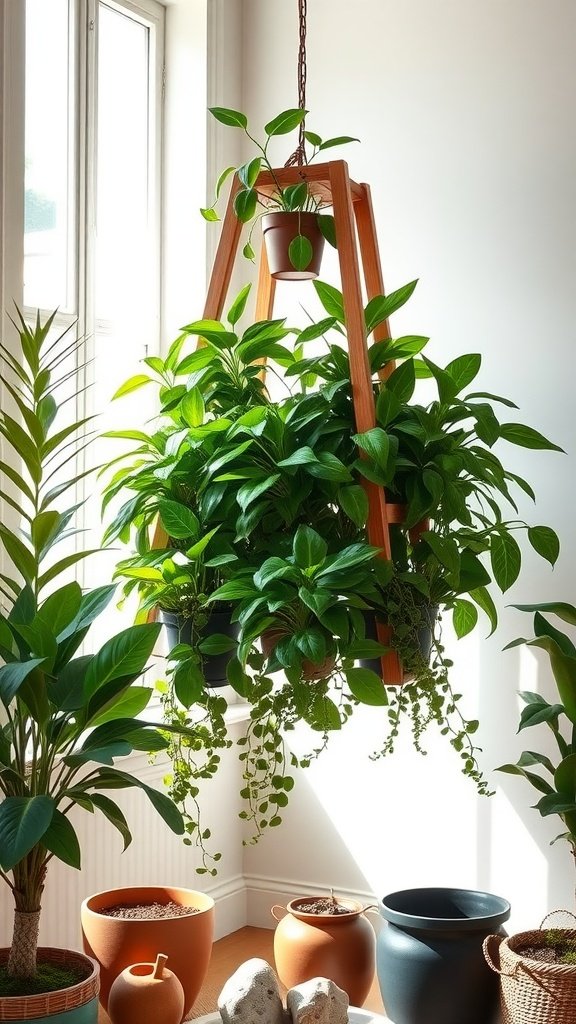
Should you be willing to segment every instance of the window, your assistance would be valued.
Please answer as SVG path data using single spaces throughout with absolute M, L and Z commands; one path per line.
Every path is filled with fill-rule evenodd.
M 26 0 L 24 280 L 25 314 L 31 316 L 58 308 L 58 331 L 76 320 L 78 333 L 85 339 L 86 368 L 79 366 L 76 384 L 82 389 L 77 418 L 98 412 L 98 432 L 124 425 L 141 426 L 148 417 L 141 401 L 109 406 L 113 393 L 144 356 L 160 350 L 160 188 L 164 8 L 152 0 Z M 100 508 L 91 476 L 82 497 L 87 497 L 83 527 L 93 533 L 88 545 L 82 536 L 82 546 L 101 546 Z M 112 573 L 114 558 L 104 555 L 87 563 L 85 585 L 101 582 Z M 100 464 L 113 455 L 109 441 L 100 440 L 90 449 L 90 464 Z

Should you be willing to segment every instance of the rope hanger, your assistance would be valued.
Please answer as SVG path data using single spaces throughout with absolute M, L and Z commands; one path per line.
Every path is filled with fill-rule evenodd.
M 307 9 L 307 0 L 298 0 L 299 20 L 299 35 L 298 68 L 297 74 L 298 80 L 298 109 L 306 110 L 306 82 L 307 76 L 306 53 Z M 299 143 L 296 149 L 286 162 L 284 166 L 304 166 L 307 162 L 305 143 L 305 121 L 303 120 L 299 127 Z

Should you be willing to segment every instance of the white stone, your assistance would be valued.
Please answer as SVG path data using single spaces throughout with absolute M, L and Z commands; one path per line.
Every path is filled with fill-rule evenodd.
M 287 1007 L 292 1019 L 293 1024 L 346 1024 L 348 1018 L 349 996 L 332 981 L 328 979 L 318 977 L 294 987 L 287 992 Z
M 285 1017 L 275 972 L 264 959 L 252 958 L 241 965 L 225 984 L 218 998 L 218 1006 L 223 1024 L 285 1024 Z

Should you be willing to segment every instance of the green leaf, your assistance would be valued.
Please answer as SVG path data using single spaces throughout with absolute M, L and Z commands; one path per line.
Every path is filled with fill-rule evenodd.
M 217 201 L 220 195 L 223 186 L 227 179 L 235 172 L 236 168 L 233 166 L 229 166 L 222 171 L 217 181 L 215 191 L 215 200 Z
M 264 126 L 265 133 L 269 136 L 273 136 L 287 134 L 299 126 L 306 116 L 307 112 L 306 110 L 292 108 L 281 112 Z
M 387 380 L 385 386 L 388 390 L 394 394 L 400 403 L 408 403 L 413 395 L 415 384 L 415 373 L 413 359 L 408 359 L 397 367 Z
M 288 211 L 296 211 L 304 208 L 308 198 L 309 192 L 307 183 L 303 181 L 296 184 L 288 186 L 283 192 L 283 198 L 284 208 Z
M 60 634 L 75 618 L 80 610 L 82 598 L 82 591 L 80 585 L 74 581 L 59 589 L 48 597 L 43 603 L 38 612 L 39 619 L 49 626 L 54 636 L 58 638 Z
M 439 562 L 450 572 L 458 575 L 460 568 L 460 557 L 457 545 L 453 538 L 441 536 L 432 531 L 424 531 L 421 535 L 421 540 L 426 542 Z
M 504 593 L 517 579 L 521 566 L 521 554 L 519 546 L 511 534 L 504 532 L 492 535 L 490 549 L 490 560 L 495 581 Z
M 354 137 L 344 136 L 340 136 L 329 139 L 319 144 L 319 150 L 325 150 L 329 148 L 333 148 L 338 146 L 360 141 L 360 140 Z
M 136 777 L 115 769 L 100 769 L 96 777 L 86 780 L 84 785 L 87 790 L 91 791 L 96 788 L 141 788 L 157 811 L 172 831 L 180 835 L 184 833 L 184 823 L 181 815 L 176 806 L 170 798 L 142 782 Z
M 50 582 L 67 569 L 74 565 L 85 558 L 93 554 L 99 553 L 102 548 L 76 552 L 62 559 L 53 565 L 44 573 L 40 577 L 38 582 L 40 591 Z
M 161 623 L 148 623 L 136 625 L 124 630 L 105 643 L 99 652 L 90 661 L 84 683 L 84 691 L 87 696 L 91 696 L 107 682 L 125 676 L 139 675 L 143 670 L 156 642 L 161 629 Z
M 9 557 L 26 581 L 28 583 L 32 583 L 36 573 L 36 563 L 33 555 L 24 543 L 0 522 L 0 538 Z
M 244 246 L 242 252 L 244 258 L 254 262 L 256 255 L 252 245 L 248 241 Z
M 152 689 L 147 686 L 139 686 L 131 685 L 107 703 L 103 711 L 89 720 L 90 727 L 96 727 L 119 719 L 130 718 L 136 718 L 147 706 L 152 695 Z
M 462 599 L 458 599 L 454 602 L 453 615 L 453 621 L 454 629 L 458 638 L 462 638 L 473 630 L 477 624 L 478 614 L 475 606 L 471 603 Z
M 345 483 L 351 481 L 352 477 L 349 470 L 339 458 L 328 451 L 320 451 L 317 460 L 314 462 L 306 464 L 306 468 L 308 473 L 316 478 Z
M 241 112 L 229 108 L 213 107 L 208 109 L 215 119 L 224 125 L 246 129 L 248 124 L 247 117 Z
M 65 815 L 57 809 L 54 809 L 52 819 L 48 828 L 42 838 L 42 844 L 59 859 L 66 864 L 79 870 L 81 866 L 81 854 L 79 841 L 73 826 Z
M 229 323 L 233 326 L 236 324 L 241 317 L 245 309 L 247 301 L 251 288 L 251 284 L 248 284 L 241 290 L 234 300 L 228 312 L 227 317 Z
M 143 374 L 138 374 L 131 377 L 120 386 L 112 396 L 112 401 L 141 388 L 145 385 L 152 382 L 152 378 L 150 376 Z
M 281 474 L 275 473 L 262 480 L 249 481 L 241 486 L 238 491 L 236 497 L 239 505 L 244 513 L 254 500 L 274 486 Z
M 116 803 L 109 798 L 99 793 L 92 793 L 89 798 L 96 808 L 100 810 L 111 824 L 115 827 L 122 837 L 124 842 L 123 853 L 130 844 L 132 840 L 132 836 L 125 817 L 123 813 Z
M 576 607 L 564 602 L 548 602 L 540 604 L 516 605 L 511 606 L 518 610 L 526 612 L 538 612 L 554 614 L 569 624 L 576 626 Z
M 559 554 L 560 544 L 558 537 L 554 530 L 545 526 L 528 527 L 528 538 L 535 551 L 553 565 L 556 563 Z
M 441 403 L 450 403 L 454 398 L 457 392 L 457 386 L 450 374 L 438 366 L 425 356 L 421 360 L 429 370 L 436 381 L 438 388 L 438 392 Z
M 335 248 L 337 248 L 337 242 L 334 217 L 332 215 L 322 214 L 317 214 L 317 221 L 321 234 L 328 243 Z
M 356 484 L 340 487 L 338 491 L 338 501 L 347 516 L 357 527 L 362 528 L 366 525 L 369 511 L 368 497 L 364 488 Z
M 569 797 L 573 802 L 576 798 L 576 753 L 572 753 L 562 760 L 558 766 L 554 774 L 554 783 L 558 792 Z
M 45 658 L 37 658 L 22 662 L 16 662 L 4 665 L 0 669 L 0 698 L 5 706 L 7 707 L 16 695 L 24 682 L 33 671 L 44 662 Z
M 178 502 L 162 499 L 158 504 L 161 523 L 169 536 L 177 539 L 196 538 L 199 531 L 199 521 L 190 508 Z
M 560 704 L 551 705 L 544 703 L 535 702 L 527 705 L 522 711 L 518 730 L 519 732 L 526 728 L 536 725 L 549 722 L 556 723 L 560 714 L 564 713 L 564 707 Z
M 458 394 L 474 380 L 480 370 L 481 362 L 481 355 L 473 353 L 460 356 L 450 362 L 445 368 L 445 372 L 447 372 L 453 380 L 456 387 L 456 394 Z
M 373 330 L 407 302 L 413 293 L 418 282 L 415 280 L 391 293 L 387 296 L 381 295 L 370 300 L 365 309 L 366 330 L 369 335 Z
M 201 216 L 208 222 L 217 222 L 221 219 L 217 212 L 213 207 L 207 208 L 202 208 L 201 206 L 200 211 Z
M 298 449 L 285 459 L 281 460 L 278 464 L 279 467 L 287 467 L 305 465 L 316 463 L 319 461 L 313 450 L 308 446 L 304 446 Z
M 308 238 L 303 235 L 297 235 L 290 243 L 288 250 L 288 254 L 291 265 L 298 271 L 304 271 L 309 265 L 313 256 L 313 248 Z
M 257 157 L 238 168 L 238 176 L 243 185 L 248 189 L 252 189 L 256 182 L 260 172 L 262 163 L 262 157 Z
M 390 453 L 390 439 L 385 430 L 380 427 L 375 427 L 363 433 L 352 435 L 352 440 L 364 451 L 372 458 L 381 469 L 386 470 Z
M 237 192 L 234 201 L 234 210 L 238 218 L 242 223 L 246 223 L 254 218 L 257 209 L 258 195 L 254 189 L 244 189 Z
M 320 535 L 310 527 L 305 525 L 300 525 L 297 530 L 294 538 L 293 547 L 293 553 L 296 564 L 301 568 L 305 569 L 314 568 L 322 564 L 326 556 L 328 548 L 326 543 Z
M 263 589 L 273 580 L 294 576 L 295 572 L 294 567 L 283 559 L 276 556 L 272 556 L 264 561 L 259 568 L 254 574 L 254 584 L 259 590 Z M 252 591 L 250 596 L 254 596 Z
M 570 798 L 561 793 L 553 792 L 542 797 L 535 806 L 539 811 L 542 816 L 548 816 L 552 814 L 557 814 L 562 815 L 568 813 L 576 813 L 576 803 Z
M 313 146 L 317 149 L 322 143 L 322 138 L 316 133 L 308 131 L 305 131 L 304 134 L 306 140 Z
M 216 655 L 234 650 L 237 646 L 236 641 L 232 638 L 223 634 L 214 633 L 202 640 L 198 645 L 199 650 L 206 655 Z
M 201 392 L 198 387 L 194 387 L 185 394 L 180 404 L 180 412 L 187 425 L 194 428 L 202 425 L 204 420 L 205 408 L 204 400 Z
M 480 587 L 471 590 L 469 595 L 482 611 L 488 616 L 491 626 L 491 630 L 488 636 L 492 635 L 497 627 L 498 622 L 497 611 L 493 600 L 486 587 Z
M 553 450 L 563 452 L 563 449 L 550 441 L 535 429 L 520 423 L 506 423 L 501 425 L 500 432 L 500 436 L 511 443 L 531 449 Z
M 174 674 L 173 683 L 176 696 L 179 701 L 185 708 L 189 708 L 201 698 L 205 688 L 205 682 L 204 677 L 198 665 L 188 660 L 178 666 Z
M 361 703 L 373 706 L 385 706 L 389 703 L 386 691 L 381 678 L 375 673 L 368 669 L 358 668 L 352 668 L 345 671 L 346 681 L 352 695 Z
M 345 318 L 342 293 L 332 286 L 314 279 L 313 284 L 319 299 L 325 310 L 329 316 L 334 318 L 339 322 L 344 324 Z
M 304 657 L 308 659 L 313 665 L 319 666 L 325 661 L 326 655 L 326 638 L 319 628 L 310 627 L 294 634 L 294 642 Z
M 187 549 L 186 553 L 189 558 L 194 560 L 199 558 L 200 556 L 207 547 L 212 538 L 219 529 L 221 525 L 218 525 L 211 530 L 201 538 L 197 542 Z
M 54 812 L 54 802 L 52 798 L 44 795 L 30 797 L 6 797 L 0 805 L 0 865 L 4 871 L 10 870 L 24 858 L 41 840 L 49 826 Z
M 243 600 L 246 598 L 253 598 L 255 595 L 255 588 L 252 582 L 237 580 L 230 580 L 224 584 L 207 599 L 211 602 L 215 600 L 228 602 L 229 601 Z

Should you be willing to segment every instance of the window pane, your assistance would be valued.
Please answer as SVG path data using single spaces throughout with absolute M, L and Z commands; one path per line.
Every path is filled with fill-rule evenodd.
M 26 306 L 72 310 L 73 303 L 69 269 L 72 265 L 69 252 L 71 196 L 72 190 L 69 155 L 71 151 L 69 87 L 69 23 L 68 0 L 26 0 L 26 25 L 25 184 L 24 301 Z

